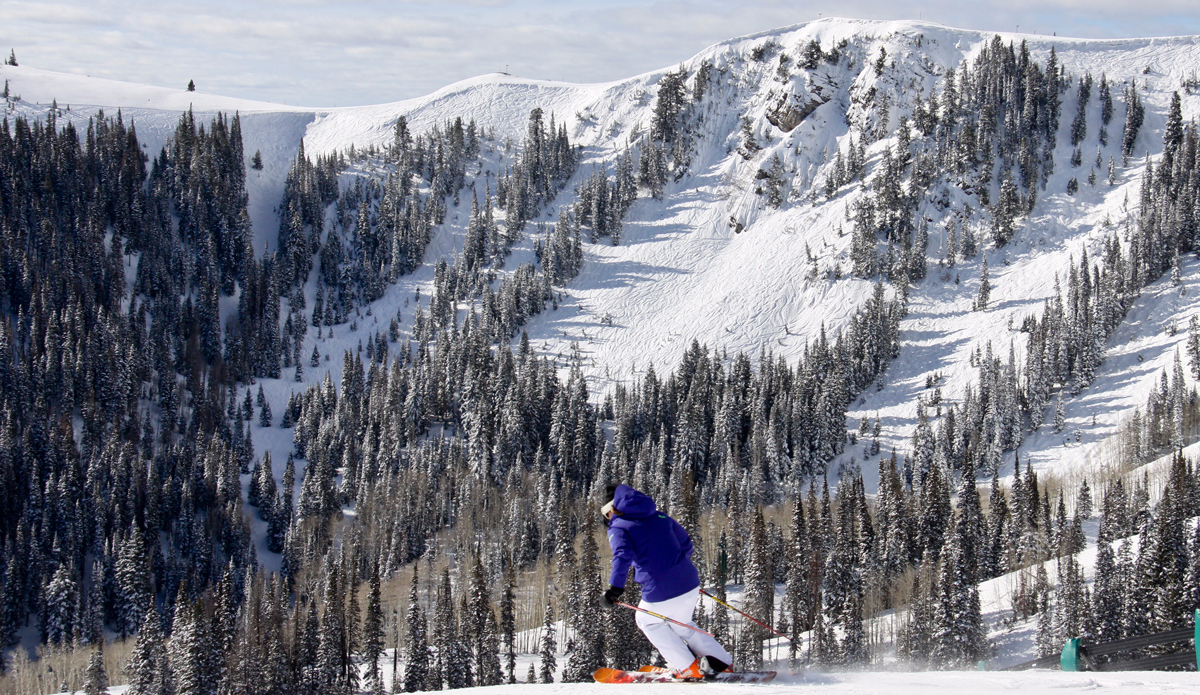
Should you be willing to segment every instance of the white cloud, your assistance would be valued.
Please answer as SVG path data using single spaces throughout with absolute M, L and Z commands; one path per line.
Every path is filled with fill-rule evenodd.
M 24 64 L 65 71 L 85 68 L 92 75 L 179 87 L 192 78 L 206 91 L 251 98 L 318 105 L 379 103 L 424 94 L 457 80 L 506 68 L 518 75 L 583 82 L 608 81 L 675 64 L 713 43 L 739 35 L 815 19 L 820 13 L 882 19 L 918 18 L 979 30 L 1010 30 L 1094 37 L 1200 34 L 1200 10 L 1194 1 L 1152 0 L 1134 5 L 1122 0 L 1017 0 L 989 5 L 946 1 L 820 0 L 803 4 L 780 1 L 679 0 L 594 2 L 578 0 L 456 0 L 433 2 L 426 0 L 278 0 L 197 2 L 132 0 L 62 0 L 56 3 L 0 2 L 0 43 L 6 38 Z

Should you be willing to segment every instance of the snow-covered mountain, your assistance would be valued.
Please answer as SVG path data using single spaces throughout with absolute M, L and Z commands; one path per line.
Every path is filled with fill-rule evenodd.
M 158 194 L 163 226 L 179 226 L 178 245 L 127 242 L 124 251 L 110 242 L 127 231 L 115 223 L 91 240 L 104 250 L 109 269 L 135 282 L 146 258 L 157 252 L 174 263 L 181 247 L 208 254 L 209 276 L 180 261 L 177 269 L 185 277 L 164 302 L 189 317 L 181 322 L 169 311 L 153 317 L 153 324 L 217 334 L 203 350 L 195 346 L 213 336 L 171 336 L 178 362 L 157 354 L 160 363 L 145 367 L 144 387 L 129 399 L 146 420 L 128 417 L 110 435 L 113 447 L 98 454 L 99 433 L 86 431 L 96 401 L 119 399 L 74 385 L 91 403 L 54 403 L 76 420 L 75 436 L 92 461 L 140 441 L 149 460 L 179 433 L 194 432 L 204 407 L 220 411 L 203 426 L 222 430 L 196 460 L 204 490 L 236 507 L 244 493 L 244 522 L 234 530 L 256 553 L 222 549 L 231 563 L 256 561 L 270 570 L 280 570 L 279 535 L 287 533 L 288 552 L 299 553 L 320 520 L 352 518 L 362 512 L 350 475 L 335 482 L 333 470 L 350 471 L 347 459 L 391 456 L 396 468 L 371 479 L 396 508 L 410 503 L 390 487 L 406 473 L 396 436 L 380 437 L 379 429 L 404 429 L 401 415 L 382 426 L 343 390 L 338 407 L 312 397 L 305 407 L 310 436 L 339 442 L 324 451 L 305 450 L 290 408 L 283 427 L 274 426 L 294 395 L 326 380 L 342 385 L 343 355 L 402 349 L 412 337 L 418 345 L 439 300 L 454 307 L 452 325 L 467 321 L 501 283 L 541 274 L 549 301 L 515 323 L 514 349 L 523 331 L 533 352 L 551 359 L 565 379 L 577 354 L 594 405 L 644 382 L 652 367 L 659 376 L 677 369 L 691 346 L 702 345 L 730 366 L 739 352 L 755 363 L 810 360 L 815 347 L 853 334 L 869 345 L 844 345 L 840 355 L 854 355 L 854 365 L 805 364 L 809 370 L 861 369 L 850 389 L 844 371 L 819 385 L 835 384 L 810 402 L 780 386 L 790 405 L 762 416 L 767 407 L 746 396 L 697 395 L 712 412 L 721 404 L 747 421 L 738 427 L 705 412 L 712 429 L 745 430 L 732 450 L 717 451 L 717 435 L 712 432 L 713 459 L 725 458 L 706 472 L 707 514 L 721 516 L 712 495 L 727 495 L 743 481 L 770 479 L 781 494 L 741 491 L 746 508 L 796 493 L 796 479 L 764 467 L 786 468 L 777 461 L 792 454 L 800 471 L 804 436 L 816 440 L 827 434 L 781 423 L 804 420 L 807 410 L 834 414 L 833 443 L 825 442 L 832 460 L 804 459 L 806 483 L 819 479 L 820 471 L 862 470 L 868 493 L 886 488 L 874 479 L 880 459 L 894 450 L 918 463 L 900 472 L 920 477 L 926 469 L 961 471 L 998 462 L 1001 476 L 1013 469 L 1014 451 L 1037 469 L 1044 489 L 1074 490 L 1082 478 L 1094 482 L 1148 471 L 1144 504 L 1163 485 L 1170 458 L 1127 473 L 1171 447 L 1189 443 L 1195 404 L 1182 405 L 1200 370 L 1200 326 L 1190 341 L 1188 325 L 1200 310 L 1200 259 L 1183 251 L 1200 249 L 1200 186 L 1195 121 L 1200 112 L 1200 37 L 1115 40 L 1094 40 L 958 30 L 927 23 L 828 19 L 729 40 L 674 66 L 608 84 L 582 85 L 530 80 L 504 74 L 486 75 L 453 84 L 425 97 L 367 107 L 308 109 L 43 71 L 27 66 L 0 66 L 0 79 L 6 84 L 5 116 L 73 124 L 82 135 L 100 111 L 133 124 L 147 160 L 159 167 L 158 152 L 190 136 L 180 125 L 181 114 L 191 110 L 198 125 L 210 124 L 217 113 L 237 113 L 245 159 L 256 163 L 244 169 L 251 246 L 257 259 L 276 258 L 280 266 L 241 264 L 246 277 L 214 277 L 237 264 L 198 243 L 182 231 L 191 200 Z M 388 554 L 393 582 L 407 562 L 441 553 L 423 544 L 473 514 L 466 527 L 516 519 L 524 505 L 544 505 L 532 533 L 568 528 L 567 516 L 554 503 L 584 505 L 587 489 L 569 490 L 561 500 L 546 481 L 564 480 L 539 469 L 523 482 L 511 470 L 478 465 L 472 452 L 470 472 L 478 481 L 458 480 L 460 498 L 438 491 L 462 508 L 433 510 L 446 518 L 390 536 L 390 523 L 408 524 L 413 518 L 397 515 L 390 521 L 369 520 L 371 562 Z M 511 200 L 522 181 L 516 173 L 527 165 L 531 112 L 542 110 L 552 146 L 561 144 L 554 129 L 561 126 L 579 160 L 566 179 L 546 186 L 524 225 L 513 224 L 516 205 L 487 207 L 503 186 Z M 28 579 L 30 596 L 53 595 L 75 612 L 71 581 L 92 591 L 104 556 L 127 553 L 136 560 L 138 534 L 125 535 L 141 521 L 114 520 L 104 554 L 76 539 L 80 563 L 74 568 L 48 550 L 45 575 Z M 502 459 L 500 434 L 494 437 L 497 454 L 476 439 L 478 418 L 491 417 L 512 441 L 521 439 L 495 402 L 489 412 L 440 412 L 405 432 L 414 460 L 436 449 L 440 433 L 457 448 L 482 447 L 481 460 Z M 994 568 L 979 589 L 998 664 L 1022 660 L 1033 647 L 1031 619 L 1007 624 L 1018 574 Z M 250 424 L 252 378 L 229 377 L 230 389 L 209 387 L 227 376 L 223 369 L 257 337 L 247 325 L 254 320 L 271 326 L 271 318 L 281 325 L 266 331 L 280 378 L 258 378 L 269 408 L 258 407 L 263 424 Z M 666 458 L 683 455 L 642 433 L 633 453 L 590 452 L 554 452 L 555 457 L 586 459 L 598 478 L 610 473 L 604 466 L 658 465 L 660 493 L 683 479 Z M 410 220 L 433 219 L 422 257 L 401 271 L 397 251 L 370 266 L 361 239 L 386 226 L 399 239 L 401 207 Z M 548 271 L 527 271 L 546 262 L 551 229 L 570 227 L 571 214 L 582 235 L 582 267 L 551 287 Z M 287 490 L 278 499 L 288 502 L 283 528 L 269 531 L 260 494 L 276 495 L 274 484 L 262 489 L 260 478 L 283 482 L 282 463 L 296 453 L 298 498 L 310 508 L 293 516 Z M 449 301 L 446 278 L 464 258 L 479 255 L 479 217 L 472 214 L 473 203 L 482 203 L 506 230 L 521 229 L 496 246 L 486 262 L 466 263 Z M 788 682 L 801 688 L 817 683 L 854 692 L 867 687 L 924 688 L 907 677 L 808 676 Z M 461 160 L 461 189 L 445 185 L 442 146 L 449 133 L 469 122 L 473 154 Z M 441 133 L 420 141 L 436 162 L 415 165 L 401 186 L 392 175 L 400 169 L 401 121 L 410 135 Z M 867 619 L 889 621 L 874 656 L 889 661 L 896 653 L 896 635 L 908 615 L 894 605 Z M 46 337 L 37 348 L 49 354 L 37 366 L 43 386 L 71 371 L 55 340 Z M 526 581 L 529 629 L 536 630 L 536 611 L 556 598 L 540 576 Z M 578 419 L 615 448 L 622 425 L 619 412 Z M 428 365 L 405 364 L 412 377 L 393 366 L 392 397 L 412 383 L 437 383 Z M 696 534 L 712 558 L 718 525 L 729 522 L 731 536 L 748 530 L 732 513 Z M 48 629 L 25 620 L 11 630 L 28 645 L 53 640 Z M 185 188 L 190 152 L 172 152 L 173 196 Z M 174 589 L 161 557 L 141 564 L 156 567 L 164 612 Z M 905 304 L 907 312 L 890 327 L 887 311 L 862 318 L 864 307 L 882 308 L 883 299 Z M 566 397 L 546 396 L 550 389 L 531 397 L 546 412 L 567 412 Z M 325 537 L 310 569 L 328 574 L 335 553 Z M 490 477 L 505 501 L 495 506 L 472 498 Z M 52 335 L 58 318 L 50 318 L 46 329 L 40 319 L 15 323 L 31 336 Z M 175 544 L 192 527 L 179 523 L 171 530 L 149 526 L 170 535 L 168 560 L 176 563 Z M 980 687 L 979 681 L 961 675 L 935 679 L 942 687 Z M 94 338 L 89 346 L 115 364 L 125 353 Z M 613 205 L 612 227 L 601 234 L 595 220 L 601 205 Z M 203 383 L 200 369 L 187 370 L 184 360 L 206 361 L 213 370 L 213 382 Z M 288 266 L 289 243 L 306 249 L 308 265 Z M 111 482 L 98 473 L 85 489 L 103 499 Z M 276 466 L 252 481 L 249 467 L 263 462 L 269 451 Z M 607 191 L 611 182 L 621 201 L 594 202 L 598 187 Z M 1032 687 L 1026 676 L 1009 676 L 996 687 Z M 229 339 L 246 310 L 246 344 Z M 112 303 L 131 316 L 138 294 L 131 299 L 122 294 Z M 953 432 L 953 411 L 961 427 L 980 427 L 979 437 Z M 359 435 L 371 440 L 366 453 L 343 442 Z M 315 227 L 312 247 L 296 243 L 297 233 Z M 160 301 L 152 288 L 141 296 L 141 310 Z M 1146 687 L 1175 687 L 1179 681 L 1164 675 Z M 305 214 L 324 215 L 325 225 L 299 220 L 301 206 Z M 333 285 L 350 287 L 333 311 Z M 130 346 L 147 337 L 133 327 L 124 338 Z M 1097 552 L 1085 551 L 1080 560 L 1090 573 Z M 531 467 L 532 450 L 508 457 Z M 228 172 L 211 167 L 212 182 L 228 181 Z M 1049 558 L 1053 543 L 1042 537 L 1045 547 L 1033 563 Z M 496 568 L 505 549 L 485 548 Z M 690 394 L 674 393 L 662 399 L 678 406 Z M 239 441 L 242 427 L 253 433 L 253 448 Z M 175 411 L 185 392 L 191 409 L 186 415 Z M 495 546 L 512 541 L 510 529 L 486 531 L 504 536 Z M 210 236 L 224 242 L 225 217 Z M 256 279 L 275 293 L 265 302 L 262 287 L 250 289 Z M 445 557 L 466 547 L 447 541 Z M 314 174 L 300 152 L 324 168 Z M 89 368 L 82 359 L 73 372 L 90 376 Z M 1088 541 L 1096 541 L 1095 524 L 1088 520 Z M 427 598 L 436 578 L 424 576 Z M 456 573 L 469 563 L 455 555 Z M 535 540 L 534 565 L 544 550 Z M 915 557 L 903 557 L 899 564 L 916 566 Z M 154 485 L 134 482 L 138 494 Z M 127 568 L 120 582 L 137 580 Z M 271 308 L 254 314 L 254 301 Z M 475 391 L 472 405 L 488 400 Z M 12 243 L 13 257 L 20 256 L 20 243 Z M 298 204 L 304 185 L 310 198 Z M 464 392 L 472 382 L 460 373 Z M 1004 561 L 1024 568 L 1020 557 Z M 214 584 L 219 571 L 202 577 Z M 1150 418 L 1148 399 L 1159 409 Z M 502 358 L 496 371 L 507 378 Z M 413 421 L 426 417 L 416 406 Z M 324 478 L 310 473 L 324 465 Z M 1099 684 L 1127 685 L 1113 678 Z M 322 184 L 334 190 L 313 194 Z M 325 184 L 311 183 L 328 173 Z M 393 448 L 379 455 L 387 440 Z M 988 390 L 988 407 L 979 406 Z M 818 506 L 814 495 L 808 514 Z
M 670 370 L 693 340 L 719 351 L 773 354 L 793 362 L 823 327 L 833 335 L 868 298 L 872 280 L 851 277 L 849 214 L 869 188 L 857 180 L 829 199 L 820 192 L 838 154 L 887 121 L 865 149 L 865 179 L 870 180 L 884 148 L 896 146 L 896 123 L 939 87 L 947 72 L 974 59 L 996 35 L 923 23 L 828 19 L 730 40 L 713 46 L 680 65 L 608 84 L 574 85 L 492 74 L 456 83 L 425 97 L 379 106 L 310 110 L 9 66 L 0 68 L 13 96 L 8 113 L 38 116 L 56 99 L 62 117 L 82 123 L 99 109 L 123 111 L 152 155 L 171 134 L 181 110 L 241 112 L 246 152 L 260 151 L 265 166 L 247 180 L 257 253 L 275 247 L 283 181 L 302 139 L 309 155 L 386 146 L 401 114 L 415 133 L 457 117 L 472 119 L 498 142 L 519 142 L 530 110 L 539 107 L 563 121 L 585 156 L 575 180 L 541 218 L 550 223 L 595 166 L 613 169 L 624 148 L 651 128 L 656 91 L 664 76 L 679 68 L 692 76 L 707 62 L 713 69 L 712 93 L 698 116 L 694 155 L 687 174 L 666 184 L 662 199 L 640 197 L 626 216 L 620 245 L 586 244 L 583 271 L 565 288 L 558 310 L 537 316 L 524 328 L 542 353 L 565 355 L 577 341 L 596 393 L 637 378 L 650 365 Z M 1200 112 L 1200 96 L 1192 94 L 1200 61 L 1200 37 L 1116 40 L 1087 40 L 1001 33 L 999 41 L 1027 46 L 1033 59 L 1044 61 L 1052 47 L 1068 80 L 1104 74 L 1116 90 L 1136 82 L 1146 109 L 1145 123 L 1127 166 L 1118 166 L 1113 185 L 1086 186 L 1068 196 L 1067 182 L 1088 172 L 1065 165 L 1072 151 L 1064 125 L 1053 152 L 1059 165 L 1009 243 L 947 269 L 937 265 L 947 242 L 946 222 L 956 210 L 922 201 L 917 216 L 929 226 L 929 275 L 910 289 L 910 312 L 901 325 L 901 350 L 878 385 L 850 407 L 851 428 L 863 417 L 881 418 L 881 447 L 905 449 L 916 421 L 916 396 L 936 373 L 944 398 L 956 399 L 976 372 L 970 356 L 990 341 L 998 354 L 1022 350 L 1027 335 L 1019 331 L 1024 316 L 1037 313 L 1084 251 L 1095 258 L 1112 228 L 1127 224 L 1138 199 L 1147 154 L 1158 154 L 1171 94 L 1180 92 L 1185 122 Z M 1092 386 L 1064 403 L 1066 432 L 1034 434 L 1021 449 L 1041 468 L 1084 462 L 1153 386 L 1186 335 L 1164 331 L 1168 325 L 1185 326 L 1200 296 L 1196 262 L 1186 260 L 1182 289 L 1161 281 L 1144 294 L 1108 345 L 1107 357 Z M 374 308 L 376 316 L 389 316 L 419 288 L 429 291 L 434 256 L 452 257 L 461 247 L 467 216 L 461 205 L 437 231 L 423 269 L 401 279 Z M 1121 158 L 1119 132 L 1102 148 L 1093 135 L 1102 107 L 1092 99 L 1084 160 Z M 786 173 L 785 201 L 775 210 L 761 193 L 761 177 L 777 155 Z M 810 43 L 845 53 L 840 62 L 804 69 L 795 63 Z M 972 312 L 983 257 L 990 267 L 991 309 Z M 267 386 L 277 409 L 296 385 L 286 381 Z M 1075 89 L 1063 89 L 1063 121 L 1075 111 Z M 338 328 L 336 340 L 353 347 L 362 338 Z M 342 349 L 325 344 L 335 375 Z M 518 258 L 531 258 L 529 235 L 517 247 Z M 746 153 L 743 140 L 752 134 L 759 149 Z M 982 231 L 986 214 L 967 221 Z
M 401 114 L 415 133 L 457 117 L 472 119 L 498 142 L 519 142 L 531 108 L 555 114 L 585 154 L 578 175 L 541 218 L 549 223 L 595 166 L 613 168 L 626 145 L 651 128 L 656 91 L 664 76 L 678 69 L 693 75 L 707 62 L 715 71 L 688 174 L 666 184 L 662 200 L 642 196 L 625 217 L 621 245 L 586 244 L 583 272 L 566 287 L 558 311 L 537 316 L 525 327 L 535 348 L 547 354 L 565 354 L 578 342 L 596 393 L 635 379 L 650 365 L 671 369 L 694 339 L 713 349 L 796 359 L 824 326 L 832 336 L 870 295 L 872 281 L 850 276 L 849 211 L 868 188 L 856 180 L 830 199 L 819 193 L 838 153 L 886 119 L 884 130 L 865 149 L 868 182 L 884 148 L 896 145 L 896 123 L 938 87 L 947 71 L 974 59 L 997 35 L 924 23 L 827 19 L 725 41 L 676 66 L 604 85 L 574 85 L 491 74 L 450 85 L 426 97 L 377 106 L 311 110 L 17 67 L 0 67 L 11 92 L 8 113 L 38 116 L 56 99 L 62 117 L 82 123 L 101 108 L 133 120 L 149 154 L 167 141 L 182 110 L 241 112 L 247 154 L 260 150 L 265 167 L 247 180 L 257 253 L 275 246 L 283 181 L 302 139 L 309 155 L 386 146 Z M 901 350 L 878 385 L 850 408 L 850 427 L 862 417 L 881 418 L 881 447 L 905 449 L 916 420 L 916 396 L 936 373 L 944 398 L 955 399 L 975 373 L 970 355 L 991 340 L 998 355 L 1024 346 L 1023 318 L 1037 313 L 1082 252 L 1096 257 L 1109 231 L 1127 223 L 1137 202 L 1147 155 L 1159 153 L 1170 95 L 1180 92 L 1185 122 L 1200 112 L 1200 96 L 1194 95 L 1200 37 L 1094 40 L 999 33 L 1000 42 L 1025 45 L 1033 59 L 1044 61 L 1052 47 L 1068 80 L 1104 74 L 1116 90 L 1135 81 L 1146 110 L 1145 122 L 1127 166 L 1118 165 L 1114 185 L 1083 186 L 1075 196 L 1065 193 L 1070 178 L 1087 176 L 1065 164 L 1072 151 L 1064 125 L 1053 153 L 1059 163 L 1030 215 L 1021 219 L 1011 242 L 950 268 L 939 268 L 950 212 L 923 201 L 917 216 L 928 224 L 930 273 L 910 289 L 910 313 L 901 324 Z M 1145 293 L 1112 340 L 1093 386 L 1064 403 L 1066 433 L 1035 433 L 1021 449 L 1041 468 L 1083 462 L 1155 384 L 1186 335 L 1164 331 L 1168 325 L 1185 326 L 1200 294 L 1194 261 L 1184 260 L 1182 290 L 1162 281 Z M 422 269 L 401 279 L 375 307 L 374 315 L 388 316 L 419 288 L 430 288 L 434 256 L 451 257 L 461 248 L 467 213 L 461 205 L 438 230 Z M 761 194 L 761 175 L 777 155 L 787 173 L 785 202 L 775 210 Z M 813 41 L 826 50 L 841 46 L 845 59 L 805 70 L 794 59 Z M 991 309 L 972 311 L 983 256 L 990 266 Z M 286 381 L 267 386 L 277 409 L 296 386 Z M 1074 89 L 1063 89 L 1063 119 L 1075 111 Z M 1121 155 L 1118 132 L 1098 156 Z M 1102 107 L 1093 100 L 1087 112 L 1093 134 Z M 339 328 L 336 340 L 353 347 L 361 338 Z M 323 346 L 336 373 L 341 348 Z M 746 154 L 742 140 L 752 133 L 760 149 Z M 518 258 L 530 258 L 529 235 L 517 248 Z M 1094 160 L 1095 135 L 1090 136 L 1084 159 Z M 969 221 L 982 231 L 986 214 Z M 883 75 L 872 67 L 885 54 Z

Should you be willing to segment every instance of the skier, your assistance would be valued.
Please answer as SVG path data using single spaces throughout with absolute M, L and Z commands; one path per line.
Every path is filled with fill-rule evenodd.
M 624 591 L 628 569 L 632 563 L 635 570 L 634 578 L 642 587 L 641 608 L 689 625 L 699 598 L 699 574 L 690 559 L 694 544 L 681 525 L 664 513 L 658 511 L 655 502 L 648 496 L 625 484 L 608 487 L 607 500 L 601 511 L 605 518 L 613 556 L 610 588 L 603 593 L 602 604 L 609 608 L 613 608 Z M 731 654 L 711 636 L 682 627 L 639 611 L 636 616 L 637 625 L 668 663 L 675 678 L 687 680 L 711 679 L 728 668 L 732 660 Z

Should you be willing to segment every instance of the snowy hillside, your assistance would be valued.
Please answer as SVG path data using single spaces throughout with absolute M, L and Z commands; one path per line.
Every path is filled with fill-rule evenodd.
M 694 339 L 718 351 L 769 352 L 793 361 L 823 326 L 834 334 L 866 300 L 872 282 L 849 277 L 849 210 L 863 191 L 857 182 L 828 202 L 814 193 L 832 169 L 831 159 L 874 117 L 863 105 L 868 92 L 888 91 L 892 125 L 951 68 L 975 57 L 994 35 L 914 22 L 875 22 L 829 19 L 719 43 L 681 65 L 692 75 L 707 60 L 717 72 L 689 174 L 667 185 L 662 200 L 640 198 L 626 216 L 621 246 L 586 245 L 583 272 L 566 287 L 559 310 L 534 318 L 525 329 L 537 350 L 562 356 L 578 341 L 596 392 L 636 379 L 650 365 L 670 370 Z M 936 372 L 945 398 L 958 398 L 973 372 L 969 355 L 990 340 L 998 354 L 1023 347 L 1024 335 L 1016 330 L 1024 316 L 1038 313 L 1071 262 L 1085 251 L 1094 256 L 1110 229 L 1127 223 L 1138 196 L 1146 153 L 1158 152 L 1170 93 L 1182 90 L 1184 121 L 1200 113 L 1200 98 L 1181 88 L 1198 68 L 1197 37 L 1100 41 L 1000 33 L 1002 41 L 1026 42 L 1032 56 L 1041 60 L 1053 46 L 1067 75 L 1104 74 L 1117 85 L 1137 79 L 1148 113 L 1130 166 L 1117 168 L 1116 182 L 1067 195 L 1069 144 L 1061 133 L 1054 156 L 1061 162 L 1034 210 L 1004 249 L 986 248 L 992 283 L 992 310 L 972 313 L 980 259 L 948 269 L 934 267 L 911 291 L 910 315 L 902 322 L 901 350 L 881 384 L 850 410 L 850 427 L 861 417 L 880 417 L 882 450 L 905 449 L 916 420 L 915 397 Z M 536 106 L 565 120 L 585 152 L 577 183 L 595 167 L 612 168 L 632 137 L 649 129 L 655 90 L 667 69 L 606 85 L 577 85 L 527 80 L 494 73 L 454 84 L 426 97 L 378 106 L 316 111 L 4 66 L 0 75 L 22 99 L 10 112 L 37 116 L 53 98 L 80 124 L 98 107 L 123 109 L 151 153 L 168 138 L 181 109 L 241 111 L 247 154 L 260 149 L 266 167 L 248 179 L 256 252 L 274 247 L 283 178 L 302 137 L 309 154 L 386 145 L 396 117 L 405 115 L 415 133 L 459 116 L 473 119 L 499 142 L 519 142 L 529 111 Z M 1063 435 L 1038 434 L 1022 448 L 1042 468 L 1081 462 L 1141 400 L 1185 336 L 1165 337 L 1161 328 L 1171 320 L 1183 326 L 1195 309 L 1194 264 L 1187 264 L 1187 296 L 1165 289 L 1147 296 L 1117 337 L 1094 387 L 1065 404 L 1068 434 L 1079 431 L 1079 441 L 1063 447 Z M 800 53 L 814 39 L 827 49 L 848 40 L 847 61 L 812 71 L 779 69 L 775 55 Z M 786 205 L 773 210 L 756 191 L 758 173 L 778 154 L 789 174 Z M 432 275 L 422 269 L 403 279 L 374 308 L 375 315 L 390 316 L 418 288 L 429 290 Z M 789 133 L 764 117 L 785 99 L 816 107 Z M 931 264 L 944 252 L 946 214 L 926 204 L 917 213 L 929 223 Z M 460 247 L 466 214 L 454 211 L 431 252 L 452 256 Z M 751 120 L 761 148 L 748 158 L 739 154 L 741 117 Z M 339 332 L 334 344 L 322 344 L 336 376 L 343 345 L 354 347 L 360 338 Z M 883 148 L 895 145 L 895 132 L 867 146 L 867 179 Z M 286 382 L 267 386 L 277 412 L 294 386 Z M 881 78 L 869 66 L 883 48 L 891 65 Z M 1070 91 L 1063 96 L 1066 115 L 1074 108 Z M 765 44 L 770 56 L 754 59 Z M 552 205 L 543 220 L 557 217 Z
M 1131 688 L 1185 690 L 1181 676 L 858 674 L 853 667 L 1008 665 L 1083 627 L 1087 581 L 1098 605 L 1122 576 L 1132 597 L 1111 611 L 1130 635 L 1184 614 L 1185 591 L 1200 592 L 1200 542 L 1186 522 L 1200 494 L 1200 472 L 1164 454 L 1198 454 L 1200 349 L 1200 36 L 1105 41 L 958 30 L 927 23 L 826 19 L 728 40 L 672 67 L 607 84 L 576 85 L 486 74 L 404 102 L 352 108 L 306 109 L 3 65 L 5 124 L 0 140 L 0 532 L 0 636 L 82 674 L 83 645 L 119 636 L 142 677 L 204 678 L 206 648 L 224 660 L 229 681 L 329 689 L 397 643 L 415 688 L 464 685 L 462 664 L 472 659 L 480 682 L 499 682 L 499 635 L 523 635 L 518 676 L 533 668 L 543 631 L 559 629 L 557 676 L 587 677 L 596 664 L 652 659 L 629 620 L 595 612 L 606 558 L 593 504 L 609 482 L 630 481 L 692 532 L 702 577 L 806 641 L 805 663 L 850 667 L 848 673 L 781 676 L 775 690 Z M 740 663 L 762 660 L 763 634 L 710 613 Z M 1153 541 L 1125 551 L 1108 577 L 1097 545 L 1141 534 Z M 599 685 L 543 685 L 545 693 L 601 692 Z M 1038 566 L 1056 578 L 1029 587 Z

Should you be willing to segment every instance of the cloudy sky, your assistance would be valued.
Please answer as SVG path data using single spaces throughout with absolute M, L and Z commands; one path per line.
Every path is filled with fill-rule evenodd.
M 831 15 L 881 19 L 923 19 L 959 27 L 1100 38 L 1200 34 L 1200 2 L 1193 0 L 1008 0 L 985 3 L 959 0 L 750 0 L 591 0 L 241 0 L 180 2 L 176 0 L 0 0 L 0 52 L 12 47 L 21 65 L 164 86 L 185 86 L 191 78 L 203 92 L 309 106 L 339 106 L 388 102 L 424 94 L 461 79 L 502 69 L 523 77 L 588 82 L 615 80 L 676 63 L 723 39 Z

